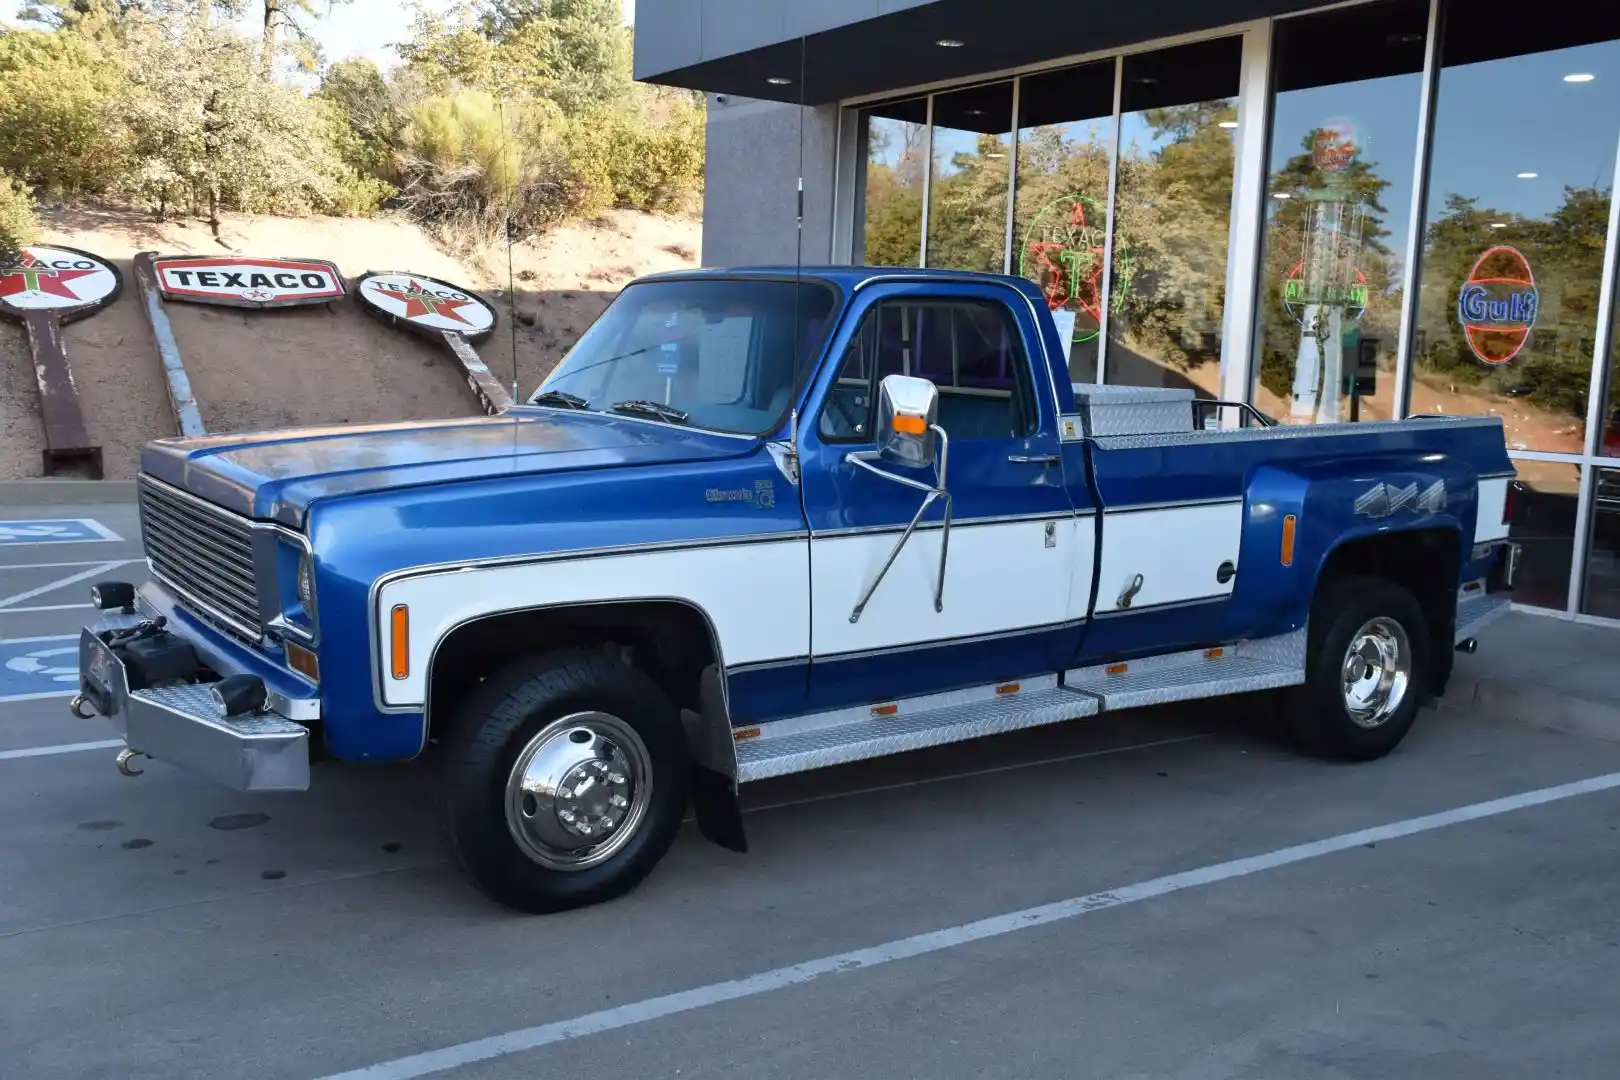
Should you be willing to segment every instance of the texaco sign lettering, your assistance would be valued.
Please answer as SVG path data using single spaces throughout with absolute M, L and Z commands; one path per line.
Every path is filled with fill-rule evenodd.
M 122 280 L 114 267 L 90 253 L 71 248 L 48 246 L 31 246 L 23 249 L 13 265 L 0 264 L 0 307 L 16 315 L 30 311 L 90 308 L 99 307 L 116 299 Z
M 495 328 L 496 316 L 494 308 L 471 291 L 450 283 L 423 275 L 400 272 L 366 274 L 358 281 L 355 292 L 358 301 L 370 311 L 401 328 L 436 335 L 451 331 L 474 341 L 484 338 Z
M 153 263 L 161 292 L 166 299 L 241 307 L 264 307 L 324 303 L 344 297 L 344 281 L 334 264 L 325 260 L 256 258 L 252 257 L 170 256 L 156 258 Z

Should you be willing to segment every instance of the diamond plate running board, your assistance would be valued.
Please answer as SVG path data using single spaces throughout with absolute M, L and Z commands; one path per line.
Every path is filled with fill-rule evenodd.
M 1064 674 L 1065 686 L 1099 698 L 1107 710 L 1141 707 L 1212 697 L 1274 689 L 1304 683 L 1306 634 L 1303 628 L 1291 633 L 1221 648 L 1168 654 L 1126 662 L 1072 669 Z
M 1457 609 L 1457 621 L 1454 642 L 1459 643 L 1476 635 L 1487 626 L 1511 611 L 1511 600 L 1501 596 L 1482 595 L 1474 599 L 1459 602 Z
M 1057 684 L 1051 676 L 1041 680 L 1023 680 L 1018 692 L 997 693 L 994 688 L 937 695 L 928 698 L 794 718 L 739 731 L 736 747 L 739 784 L 1094 715 L 1098 712 L 1098 700 Z M 880 715 L 882 709 L 896 709 L 891 715 Z

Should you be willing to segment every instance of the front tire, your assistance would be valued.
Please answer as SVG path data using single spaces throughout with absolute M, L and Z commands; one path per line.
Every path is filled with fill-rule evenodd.
M 629 892 L 646 877 L 672 844 L 687 803 L 689 775 L 685 738 L 676 707 L 647 675 L 602 653 L 567 650 L 521 661 L 485 680 L 464 705 L 448 747 L 444 815 L 450 855 L 472 883 L 501 904 L 529 913 L 549 913 L 602 902 Z
M 1384 578 L 1358 576 L 1327 583 L 1312 606 L 1306 683 L 1285 693 L 1282 711 L 1290 731 L 1307 750 L 1327 758 L 1350 761 L 1370 761 L 1387 755 L 1404 739 L 1414 723 L 1428 683 L 1430 630 L 1422 607 L 1409 591 Z

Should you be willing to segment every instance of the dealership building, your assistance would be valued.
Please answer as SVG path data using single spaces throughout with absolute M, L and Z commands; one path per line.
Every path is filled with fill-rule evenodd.
M 1323 6 L 1291 0 L 1137 0 L 1127 4 L 954 0 L 638 0 L 636 78 L 707 92 L 709 107 L 703 255 L 704 265 L 844 263 L 952 268 L 1022 275 L 1040 284 L 1069 344 L 1074 380 L 1172 387 L 1251 406 L 1282 424 L 1385 419 L 1421 414 L 1500 414 L 1518 473 L 1512 532 L 1523 544 L 1518 600 L 1578 618 L 1620 619 L 1620 346 L 1615 315 L 1620 206 L 1613 197 L 1620 142 L 1620 5 L 1459 0 L 1372 0 Z

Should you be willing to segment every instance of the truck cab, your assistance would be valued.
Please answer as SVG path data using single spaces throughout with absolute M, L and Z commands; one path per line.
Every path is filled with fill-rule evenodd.
M 1466 417 L 1282 427 L 1237 404 L 1198 402 L 1190 391 L 1071 383 L 1063 341 L 1036 285 L 1000 275 L 845 267 L 697 271 L 632 282 L 526 402 L 490 418 L 156 441 L 144 451 L 139 492 L 151 583 L 97 587 L 102 616 L 82 634 L 80 713 L 112 716 L 135 753 L 173 762 L 243 790 L 303 790 L 318 759 L 397 762 L 434 748 L 442 763 L 449 844 L 472 883 L 513 908 L 547 912 L 616 897 L 643 880 L 666 851 L 689 805 L 709 839 L 745 851 L 738 786 L 766 778 L 1151 704 L 1270 691 L 1300 746 L 1326 756 L 1367 761 L 1391 752 L 1446 683 L 1453 653 L 1507 608 L 1517 550 L 1505 524 L 1511 469 L 1499 417 Z

